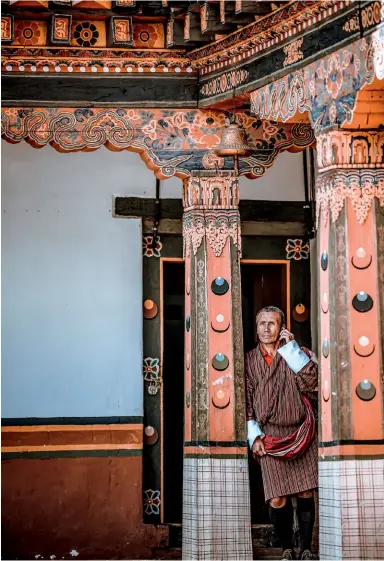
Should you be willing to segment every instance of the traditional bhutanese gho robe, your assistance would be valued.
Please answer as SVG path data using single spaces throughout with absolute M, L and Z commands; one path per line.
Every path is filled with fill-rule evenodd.
M 252 421 L 256 429 L 248 443 L 252 446 L 256 434 L 278 437 L 285 437 L 295 432 L 305 419 L 306 411 L 301 399 L 301 394 L 317 400 L 318 367 L 315 355 L 306 349 L 300 349 L 294 340 L 286 345 L 281 346 L 273 359 L 260 345 L 245 355 L 245 365 L 247 412 L 247 420 Z M 317 434 L 315 437 L 307 450 L 299 458 L 287 460 L 266 455 L 259 458 L 262 472 L 265 500 L 275 497 L 289 495 L 318 487 Z M 298 361 L 292 360 L 291 353 L 296 356 L 301 355 Z M 284 354 L 285 358 L 280 353 Z

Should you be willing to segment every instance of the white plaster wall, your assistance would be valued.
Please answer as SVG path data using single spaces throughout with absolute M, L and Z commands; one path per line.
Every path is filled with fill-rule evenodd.
M 142 415 L 142 275 L 141 222 L 134 219 L 117 219 L 112 217 L 112 196 L 114 192 L 133 195 L 152 196 L 151 188 L 154 184 L 154 176 L 144 165 L 136 153 L 114 153 L 104 149 L 91 153 L 60 154 L 50 147 L 37 150 L 24 143 L 12 145 L 2 141 L 2 417 L 44 417 L 121 416 Z
M 62 154 L 49 147 L 37 150 L 24 143 L 13 145 L 2 143 L 2 417 L 125 416 L 142 414 L 142 283 L 141 228 L 140 220 L 112 218 L 112 195 L 155 197 L 155 177 L 135 153 L 125 152 L 115 153 L 103 148 L 94 152 Z M 265 200 L 304 200 L 304 188 L 302 154 L 283 153 L 263 178 L 252 181 L 242 178 L 240 184 L 241 198 Z M 181 197 L 181 179 L 173 178 L 161 183 L 161 196 L 165 198 Z

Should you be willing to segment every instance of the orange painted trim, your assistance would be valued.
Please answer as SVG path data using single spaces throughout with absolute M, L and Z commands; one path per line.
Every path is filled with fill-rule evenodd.
M 376 226 L 374 220 L 374 210 L 370 210 L 363 224 L 359 224 L 357 217 L 350 200 L 347 200 L 348 232 L 348 251 L 349 259 L 356 255 L 356 251 L 362 246 L 368 255 L 373 256 L 371 265 L 365 269 L 357 269 L 349 263 L 350 311 L 350 326 L 349 326 L 351 346 L 358 344 L 359 338 L 363 336 L 367 337 L 376 350 L 371 355 L 364 357 L 360 356 L 355 352 L 351 351 L 351 388 L 352 400 L 353 432 L 355 440 L 376 439 L 383 439 L 383 420 L 382 401 L 380 397 L 381 383 L 379 308 L 379 296 L 377 292 L 378 267 L 376 245 Z M 355 310 L 352 305 L 352 299 L 360 291 L 365 291 L 373 298 L 373 308 L 367 312 L 362 313 Z M 370 401 L 364 401 L 357 396 L 356 387 L 364 379 L 369 380 L 376 387 L 376 396 Z
M 192 440 L 192 419 L 191 406 L 187 407 L 186 404 L 186 395 L 188 391 L 192 396 L 192 385 L 191 370 L 192 366 L 191 347 L 191 330 L 187 331 L 185 328 L 185 347 L 184 351 L 185 355 L 184 362 L 184 441 L 187 442 Z M 191 312 L 191 257 L 186 257 L 185 262 L 185 317 L 190 316 Z
M 209 402 L 209 441 L 231 441 L 235 439 L 234 413 L 234 406 L 235 392 L 233 376 L 234 364 L 233 350 L 232 301 L 232 293 L 231 288 L 232 284 L 230 252 L 230 239 L 228 238 L 220 256 L 215 256 L 212 248 L 208 243 L 206 248 L 207 270 L 207 277 L 206 281 L 207 291 L 208 344 Z M 227 280 L 230 288 L 225 295 L 215 295 L 211 289 L 212 283 L 216 277 L 221 277 Z M 215 332 L 210 325 L 218 314 L 223 314 L 226 320 L 230 322 L 230 328 L 222 333 Z M 221 371 L 215 370 L 212 365 L 212 359 L 218 353 L 222 353 L 228 357 L 229 363 L 227 368 Z
M 334 456 L 376 456 L 374 455 L 380 456 L 384 455 L 384 444 L 376 444 L 372 445 L 366 444 L 357 444 L 355 445 L 338 445 L 330 447 L 325 447 L 319 448 L 319 458 Z
M 98 424 L 96 425 L 92 424 L 90 425 L 50 425 L 12 426 L 2 427 L 1 431 L 2 433 L 13 432 L 21 432 L 25 433 L 32 432 L 50 432 L 87 431 L 103 431 L 107 430 L 112 431 L 126 431 L 143 430 L 143 424 Z
M 130 450 L 128 449 L 137 450 L 142 450 L 144 445 L 140 444 L 91 444 L 69 445 L 55 445 L 33 446 L 3 446 L 1 449 L 2 453 L 13 452 L 23 452 L 46 451 L 73 450 Z
M 336 396 L 332 396 L 331 367 L 331 358 L 332 350 L 330 334 L 330 285 L 329 281 L 330 269 L 329 243 L 330 227 L 329 219 L 326 224 L 321 220 L 319 227 L 319 247 L 318 256 L 319 278 L 319 296 L 320 330 L 319 353 L 320 379 L 320 391 L 319 399 L 321 399 L 321 421 L 322 441 L 332 440 L 332 401 Z M 321 255 L 325 250 L 328 255 L 328 268 L 324 271 L 321 266 Z M 329 343 L 329 354 L 326 359 L 322 352 L 322 344 L 325 338 Z M 324 301 L 325 293 L 328 300 Z
M 41 447 L 45 449 L 50 446 L 60 449 L 99 449 L 103 449 L 103 447 L 113 447 L 110 449 L 119 449 L 128 446 L 138 446 L 142 448 L 143 442 L 143 425 L 139 424 L 131 425 L 127 424 L 117 425 L 53 425 L 19 426 L 2 427 L 2 444 L 4 448 L 19 449 L 36 450 Z

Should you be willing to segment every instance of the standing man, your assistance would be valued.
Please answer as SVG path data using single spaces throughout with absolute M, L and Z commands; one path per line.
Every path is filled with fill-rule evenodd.
M 317 445 L 315 419 L 310 399 L 317 399 L 318 367 L 315 355 L 306 349 L 301 349 L 294 339 L 294 335 L 285 328 L 284 313 L 278 308 L 269 306 L 259 311 L 256 318 L 258 342 L 256 347 L 245 355 L 245 370 L 247 394 L 247 433 L 248 441 L 254 457 L 260 461 L 262 473 L 265 498 L 269 503 L 270 517 L 283 549 L 282 559 L 295 559 L 293 544 L 293 513 L 291 496 L 296 495 L 300 542 L 300 559 L 313 559 L 311 545 L 315 514 L 315 507 L 313 491 L 318 485 Z

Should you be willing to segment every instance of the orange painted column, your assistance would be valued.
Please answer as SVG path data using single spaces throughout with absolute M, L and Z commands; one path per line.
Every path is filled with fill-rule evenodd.
M 384 390 L 383 386 L 384 316 L 384 180 L 383 157 L 384 133 L 377 131 L 343 131 L 326 132 L 317 137 L 318 168 L 317 191 L 317 203 L 319 226 L 319 287 L 321 336 L 319 349 L 321 378 L 319 399 L 321 408 L 319 454 L 320 557 L 328 559 L 375 559 L 384 557 Z
M 251 525 L 246 432 L 241 303 L 240 263 L 241 242 L 237 179 L 230 175 L 209 176 L 207 171 L 204 176 L 194 176 L 184 182 L 184 206 L 183 229 L 186 280 L 185 361 L 185 401 L 183 507 L 183 559 L 252 559 Z

